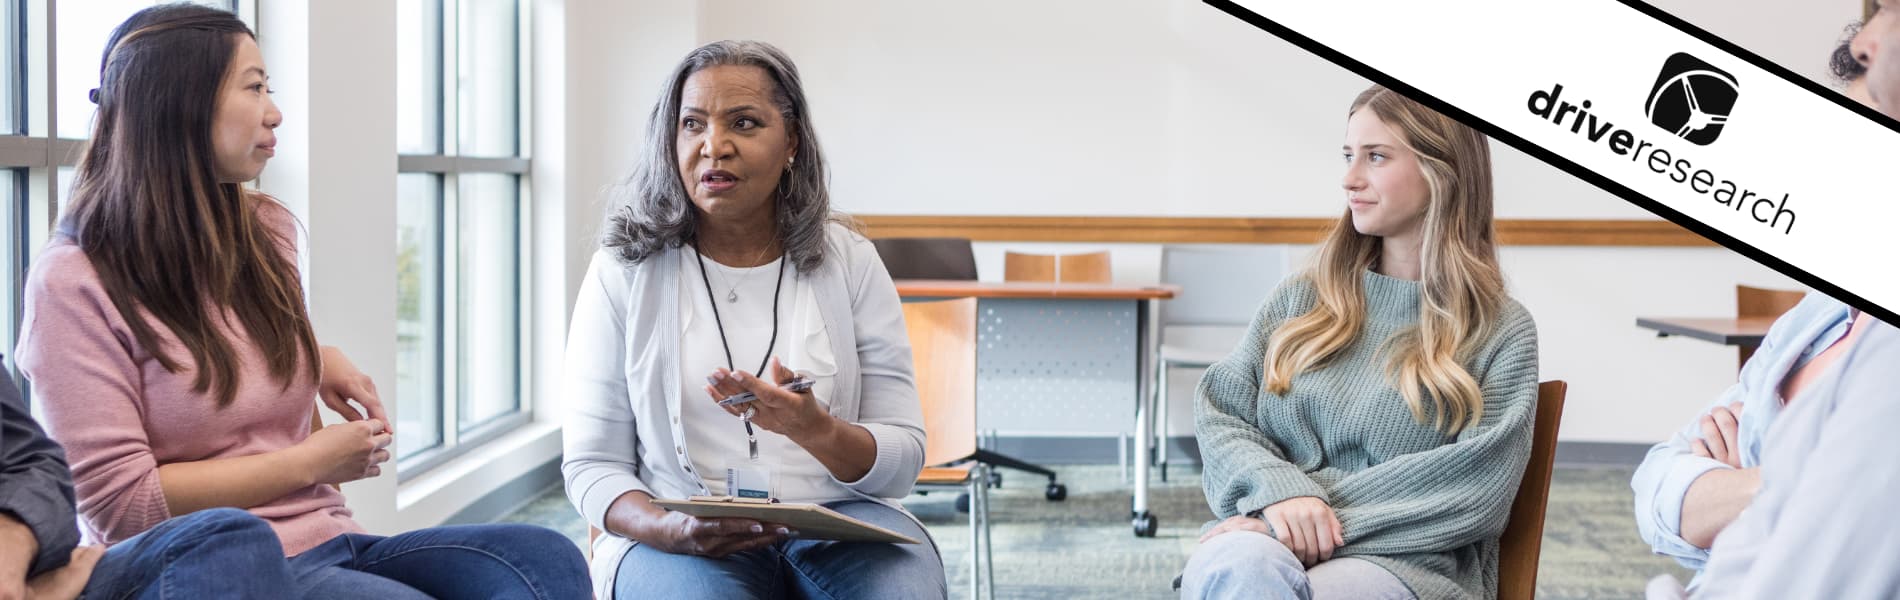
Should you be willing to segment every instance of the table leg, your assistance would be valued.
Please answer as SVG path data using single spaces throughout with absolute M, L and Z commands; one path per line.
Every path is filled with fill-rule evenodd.
M 1158 340 L 1158 313 L 1155 299 L 1139 301 L 1137 324 L 1137 399 L 1134 466 L 1136 471 L 1132 511 L 1132 527 L 1137 537 L 1152 537 L 1157 529 L 1156 519 L 1149 511 L 1149 484 L 1153 439 L 1154 382 L 1153 377 L 1157 360 L 1155 344 Z
M 1155 467 L 1161 468 L 1161 482 L 1169 481 L 1169 363 L 1164 363 L 1157 357 L 1155 364 L 1155 427 Z
M 984 572 L 982 564 L 979 560 L 986 506 L 984 502 L 983 495 L 988 484 L 988 467 L 979 463 L 971 472 L 971 478 L 969 487 L 970 501 L 969 511 L 970 543 L 968 560 L 970 567 L 969 581 L 972 600 L 980 600 Z

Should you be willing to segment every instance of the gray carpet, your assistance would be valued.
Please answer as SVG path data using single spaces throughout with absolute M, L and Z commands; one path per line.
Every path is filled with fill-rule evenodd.
M 1175 467 L 1167 484 L 1156 481 L 1150 507 L 1161 520 L 1156 538 L 1134 538 L 1128 520 L 1129 488 L 1120 481 L 1120 469 L 1110 466 L 1070 466 L 1056 468 L 1069 488 L 1069 498 L 1061 503 L 1043 500 L 1041 480 L 1026 474 L 1006 472 L 1003 489 L 992 490 L 992 530 L 997 597 L 1033 599 L 1104 598 L 1173 598 L 1169 585 L 1190 554 L 1202 523 L 1212 517 L 1204 502 L 1198 472 Z M 1666 572 L 1687 580 L 1688 573 L 1666 558 L 1654 556 L 1635 533 L 1628 484 L 1630 467 L 1558 467 L 1554 473 L 1538 579 L 1538 598 L 1637 598 L 1649 577 Z M 953 598 L 968 597 L 968 517 L 954 510 L 954 494 L 937 493 L 909 498 L 905 503 L 927 525 L 942 549 Z M 583 544 L 587 529 L 557 487 L 502 520 L 549 525 Z

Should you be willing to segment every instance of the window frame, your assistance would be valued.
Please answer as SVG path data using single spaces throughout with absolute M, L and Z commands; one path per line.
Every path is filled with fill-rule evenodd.
M 435 153 L 397 153 L 397 175 L 421 174 L 436 177 L 434 253 L 436 278 L 422 284 L 435 286 L 433 313 L 436 335 L 432 354 L 423 359 L 434 363 L 434 380 L 423 387 L 434 390 L 436 445 L 394 458 L 400 485 L 535 420 L 528 390 L 533 390 L 530 317 L 532 305 L 528 284 L 531 279 L 531 208 L 532 158 L 529 152 L 531 103 L 530 11 L 527 0 L 508 0 L 513 4 L 516 29 L 514 41 L 516 143 L 514 156 L 474 156 L 461 154 L 458 71 L 462 55 L 459 28 L 463 0 L 417 0 L 435 3 L 436 41 L 435 63 L 424 69 L 436 76 Z M 498 174 L 515 178 L 515 309 L 514 313 L 516 386 L 514 411 L 463 427 L 459 367 L 455 355 L 460 341 L 456 325 L 462 309 L 455 302 L 458 266 L 455 250 L 460 243 L 461 175 Z M 398 402 L 393 393 L 386 403 Z

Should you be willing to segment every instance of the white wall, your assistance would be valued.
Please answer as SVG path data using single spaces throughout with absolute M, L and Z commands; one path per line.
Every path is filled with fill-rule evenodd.
M 1314 217 L 1338 215 L 1338 144 L 1345 108 L 1366 81 L 1201 3 L 1133 0 L 924 4 L 839 0 L 793 3 L 702 0 L 667 5 L 691 13 L 696 39 L 634 35 L 652 29 L 635 21 L 589 22 L 596 30 L 646 40 L 647 59 L 668 64 L 696 44 L 726 38 L 761 39 L 782 47 L 799 63 L 834 176 L 833 196 L 844 211 L 883 214 L 1113 215 Z M 1735 283 L 1799 288 L 1789 279 L 1722 249 L 1507 248 L 1502 258 L 1515 295 L 1539 317 L 1545 377 L 1572 381 L 1562 438 L 1572 440 L 1646 442 L 1666 435 L 1734 377 L 1734 349 L 1681 339 L 1660 340 L 1632 324 L 1637 316 L 1731 315 Z M 1658 5 L 1818 80 L 1842 25 L 1859 15 L 1853 0 L 1712 2 L 1673 0 Z M 1647 212 L 1499 143 L 1494 148 L 1500 218 L 1651 219 Z M 632 158 L 622 152 L 649 106 L 657 81 L 621 78 L 584 87 L 623 106 L 627 114 L 570 131 L 569 149 L 602 152 L 599 171 L 570 171 L 570 206 L 593 200 L 587 194 L 621 174 Z M 1112 249 L 1120 280 L 1158 280 L 1158 248 L 1150 245 L 1016 245 L 1037 249 Z M 636 59 L 629 57 L 573 56 L 570 72 L 594 72 Z M 985 278 L 999 277 L 1001 244 L 978 245 Z M 1175 433 L 1186 434 L 1186 378 L 1178 377 Z
M 777 44 L 796 60 L 807 85 L 816 124 L 834 170 L 833 198 L 842 208 L 870 213 L 1059 214 L 1083 205 L 1100 214 L 1151 214 L 1170 193 L 1167 160 L 1165 40 L 1153 33 L 1173 3 L 1132 0 L 1093 2 L 1015 2 L 1000 0 L 942 3 L 887 3 L 863 1 L 769 3 L 732 0 L 702 2 L 701 41 L 747 37 Z
M 567 0 L 565 47 L 566 103 L 561 108 L 546 104 L 550 110 L 563 110 L 566 123 L 567 204 L 570 209 L 568 249 L 570 285 L 567 298 L 570 310 L 574 293 L 595 247 L 608 187 L 623 181 L 640 149 L 649 113 L 668 72 L 686 52 L 697 45 L 692 29 L 699 9 L 691 0 L 651 0 L 634 3 Z

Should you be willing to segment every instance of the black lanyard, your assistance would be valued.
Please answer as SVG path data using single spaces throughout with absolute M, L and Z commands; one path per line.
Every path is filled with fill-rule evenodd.
M 704 258 L 695 244 L 692 246 L 700 267 L 702 282 L 707 292 L 726 357 L 729 372 L 735 370 L 732 354 L 717 306 L 718 300 L 711 287 Z M 755 377 L 764 375 L 764 370 L 769 363 L 775 345 L 778 328 L 778 313 L 780 293 L 782 289 L 785 256 L 780 256 L 772 307 L 772 329 L 768 347 L 758 369 L 755 373 Z M 747 434 L 750 457 L 755 460 L 758 458 L 757 442 L 755 433 L 749 418 L 741 416 Z M 747 407 L 748 412 L 753 409 Z

